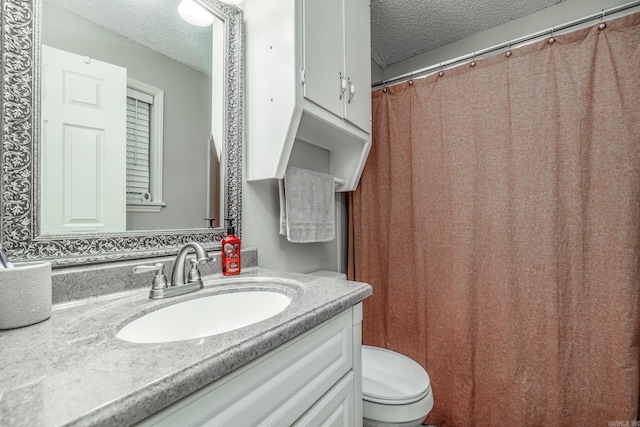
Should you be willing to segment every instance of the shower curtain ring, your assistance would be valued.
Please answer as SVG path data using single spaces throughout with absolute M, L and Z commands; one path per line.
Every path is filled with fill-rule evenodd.
M 438 74 L 440 76 L 438 77 L 443 77 L 444 75 L 442 64 L 443 63 L 440 63 L 439 70 L 440 70 Z
M 511 49 L 512 41 L 510 41 L 508 45 L 508 49 L 505 53 L 506 58 L 507 57 L 510 57 L 512 54 Z
M 549 38 L 548 42 L 549 44 L 553 44 L 555 42 L 554 33 L 554 27 L 551 27 L 551 38 Z
M 598 27 L 599 30 L 602 30 L 606 28 L 606 23 L 602 22 L 605 16 L 605 11 L 606 10 L 602 9 L 600 19 L 601 22 Z
M 472 60 L 470 64 L 471 67 L 475 67 L 476 65 L 475 57 L 476 53 L 474 51 L 473 53 Z
M 409 85 L 413 85 L 413 72 L 410 73 L 410 78 L 408 82 Z
M 387 89 L 385 80 L 383 77 L 382 81 L 383 85 L 383 93 L 387 93 Z

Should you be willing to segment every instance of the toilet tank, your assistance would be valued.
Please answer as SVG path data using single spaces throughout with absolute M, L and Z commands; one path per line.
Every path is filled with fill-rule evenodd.
M 346 274 L 338 272 L 325 270 L 319 270 L 309 273 L 309 274 L 313 275 L 327 278 L 331 278 L 341 280 L 346 280 L 347 278 Z

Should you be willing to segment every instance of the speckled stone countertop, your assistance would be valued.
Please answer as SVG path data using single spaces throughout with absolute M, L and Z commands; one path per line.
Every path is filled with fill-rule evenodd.
M 205 288 L 194 293 L 162 300 L 148 300 L 148 288 L 133 290 L 54 305 L 52 317 L 42 323 L 19 329 L 0 331 L 0 426 L 36 426 L 85 425 L 124 426 L 136 423 L 354 305 L 371 294 L 370 285 L 313 276 L 262 269 L 253 267 L 233 278 L 211 275 L 204 278 Z M 263 288 L 285 293 L 292 298 L 291 304 L 281 313 L 269 319 L 241 329 L 213 336 L 177 342 L 153 344 L 136 344 L 119 340 L 115 336 L 119 328 L 137 317 L 166 305 L 211 294 Z

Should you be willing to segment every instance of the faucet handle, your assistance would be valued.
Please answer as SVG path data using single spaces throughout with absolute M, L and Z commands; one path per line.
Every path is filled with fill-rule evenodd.
M 202 283 L 200 271 L 199 272 L 198 265 L 199 263 L 208 260 L 206 259 L 202 259 L 198 260 L 194 258 L 193 258 L 191 259 L 190 260 L 191 264 L 191 268 L 188 274 L 187 284 L 188 283 Z
M 195 261 L 196 265 L 202 263 L 210 261 L 214 260 L 212 259 L 214 258 L 210 256 L 206 253 L 204 254 L 207 256 L 201 257 L 197 257 L 190 260 L 193 264 Z
M 162 297 L 164 291 L 168 286 L 167 278 L 163 272 L 164 265 L 161 263 L 156 263 L 152 265 L 143 265 L 134 267 L 133 272 L 134 274 L 138 274 L 155 271 L 155 275 L 152 282 L 152 286 L 150 292 L 150 298 L 154 299 Z
M 164 265 L 161 263 L 156 263 L 152 265 L 143 265 L 137 266 L 133 268 L 133 273 L 135 274 L 139 274 L 147 272 L 156 271 L 157 271 L 156 276 L 158 273 L 162 274 L 163 269 Z

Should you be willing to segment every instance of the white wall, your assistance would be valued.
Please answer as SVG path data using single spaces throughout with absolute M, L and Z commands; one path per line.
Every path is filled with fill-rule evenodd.
M 383 77 L 386 78 L 382 69 L 372 58 L 371 62 L 371 66 L 372 82 L 378 82 L 382 81 Z
M 304 273 L 322 269 L 336 271 L 346 271 L 346 260 L 338 261 L 338 253 L 346 257 L 345 247 L 346 233 L 341 233 L 334 241 L 319 243 L 289 243 L 285 236 L 279 235 L 279 203 L 278 182 L 273 180 L 256 181 L 248 182 L 243 178 L 243 204 L 242 235 L 243 246 L 253 246 L 258 248 L 258 261 L 260 267 Z M 329 173 L 329 151 L 300 141 L 295 142 L 289 165 L 325 173 Z M 339 218 L 342 225 L 346 228 L 346 209 L 341 205 Z M 346 201 L 345 195 L 339 197 Z
M 504 24 L 470 37 L 460 40 L 389 66 L 383 72 L 379 66 L 372 67 L 372 80 L 373 84 L 380 83 L 383 79 L 388 79 L 434 65 L 490 47 L 522 37 L 552 28 L 583 17 L 598 13 L 602 10 L 629 3 L 631 0 L 566 0 L 561 3 L 516 20 Z

